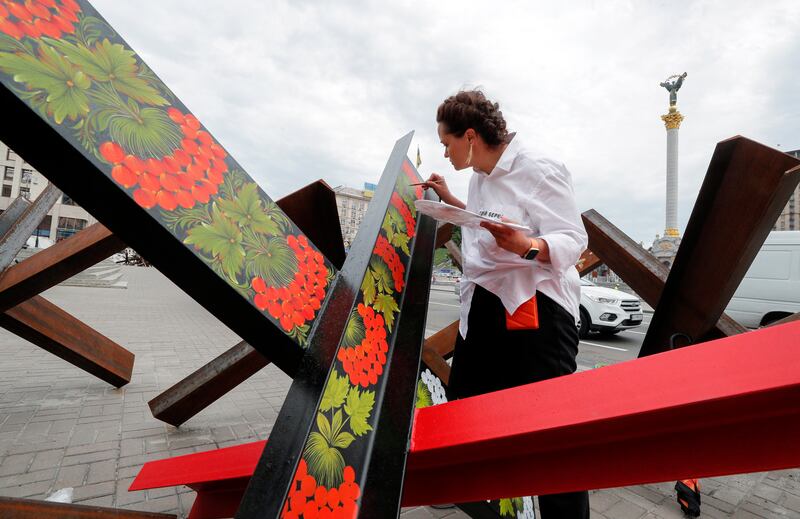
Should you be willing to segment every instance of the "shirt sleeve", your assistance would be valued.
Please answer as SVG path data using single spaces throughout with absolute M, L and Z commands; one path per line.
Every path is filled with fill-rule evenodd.
M 574 194 L 569 171 L 564 166 L 548 160 L 535 162 L 543 174 L 529 196 L 525 196 L 522 202 L 530 219 L 539 223 L 539 237 L 548 243 L 551 267 L 560 274 L 575 266 L 588 243 L 587 235 L 575 202 Z

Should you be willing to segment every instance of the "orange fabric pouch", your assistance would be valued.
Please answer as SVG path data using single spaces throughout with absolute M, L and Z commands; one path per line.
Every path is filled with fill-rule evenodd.
M 524 330 L 539 329 L 538 308 L 535 294 L 531 299 L 520 305 L 513 315 L 506 310 L 506 326 L 508 330 Z

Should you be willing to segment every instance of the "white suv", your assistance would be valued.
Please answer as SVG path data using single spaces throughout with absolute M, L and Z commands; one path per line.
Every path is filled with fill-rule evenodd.
M 579 334 L 581 338 L 586 338 L 591 330 L 606 335 L 613 335 L 623 330 L 638 327 L 642 322 L 643 317 L 640 300 L 636 297 L 621 291 L 597 286 L 585 279 L 581 279 L 580 317 L 578 322 Z

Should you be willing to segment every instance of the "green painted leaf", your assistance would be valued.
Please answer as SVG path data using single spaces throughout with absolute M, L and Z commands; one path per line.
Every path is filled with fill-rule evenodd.
M 268 286 L 281 287 L 289 285 L 293 281 L 298 268 L 298 261 L 294 252 L 283 237 L 269 237 L 265 235 L 252 235 L 251 232 L 246 234 L 253 239 L 247 241 L 246 255 L 248 278 L 258 276 L 263 278 Z
M 370 272 L 375 282 L 375 286 L 378 292 L 389 294 L 393 294 L 393 277 L 387 265 L 383 261 L 383 260 L 376 257 L 373 257 L 370 262 Z
M 374 309 L 382 313 L 385 322 L 390 332 L 394 322 L 394 313 L 399 311 L 399 308 L 393 296 L 388 294 L 378 294 L 373 305 Z
M 82 45 L 76 45 L 64 40 L 56 40 L 49 38 L 43 38 L 48 44 L 58 49 L 66 58 L 94 80 L 98 82 L 108 82 L 119 92 L 141 103 L 154 106 L 164 106 L 170 104 L 148 82 L 140 77 L 136 54 L 122 45 L 105 39 L 88 48 Z
M 389 242 L 394 246 L 400 248 L 406 255 L 410 256 L 408 244 L 410 239 L 407 234 L 401 232 L 394 235 L 392 240 Z
M 365 339 L 365 330 L 362 318 L 358 313 L 355 307 L 351 312 L 347 322 L 342 342 L 343 346 L 351 347 L 359 345 Z
M 328 488 L 337 487 L 342 483 L 343 479 L 342 473 L 345 466 L 345 461 L 340 451 L 336 448 L 331 446 L 326 438 L 318 432 L 315 431 L 310 434 L 304 450 L 303 456 L 308 465 L 308 471 L 316 480 L 319 485 L 323 485 Z
M 368 268 L 364 276 L 362 284 L 361 289 L 363 296 L 364 304 L 370 305 L 374 302 L 376 294 L 376 286 L 375 279 L 373 275 L 371 270 Z
M 230 200 L 224 199 L 219 201 L 221 210 L 241 227 L 248 227 L 257 233 L 264 233 L 274 236 L 279 234 L 279 228 L 277 224 L 268 217 L 262 205 L 262 201 L 259 195 L 257 183 L 248 183 L 239 191 L 235 199 Z
M 101 20 L 92 16 L 83 16 L 81 18 L 76 32 L 79 39 L 87 46 L 93 45 L 102 35 L 104 30 L 111 30 L 113 33 L 113 29 Z
M 501 516 L 512 516 L 512 517 L 516 515 L 511 499 L 499 499 L 500 513 Z
M 419 380 L 417 386 L 415 408 L 419 409 L 422 408 L 428 407 L 433 405 L 432 396 L 425 383 L 421 380 Z
M 334 442 L 333 446 L 339 448 L 343 449 L 348 447 L 356 439 L 353 435 L 347 432 L 340 432 L 337 436 Z
M 330 443 L 333 435 L 331 426 L 328 420 L 323 413 L 319 412 L 317 414 L 316 423 L 320 434 Z
M 130 152 L 142 158 L 147 157 L 160 158 L 171 154 L 180 147 L 181 135 L 180 130 L 162 109 L 147 107 L 140 110 L 133 100 L 129 100 L 127 112 L 107 112 L 108 129 L 113 141 L 117 143 Z
M 350 426 L 353 432 L 357 436 L 361 436 L 373 428 L 367 423 L 375 401 L 375 393 L 371 391 L 360 392 L 357 387 L 351 387 L 347 399 L 344 409 L 350 418 Z
M 38 57 L 26 54 L 0 53 L 0 69 L 8 74 L 13 75 L 14 81 L 25 84 L 30 90 L 40 90 L 47 93 L 46 102 L 47 113 L 52 115 L 55 120 L 56 124 L 61 124 L 67 118 L 74 120 L 87 114 L 90 110 L 87 91 L 91 85 L 91 81 L 88 76 L 64 58 L 51 47 L 41 44 Z
M 327 411 L 331 409 L 336 409 L 343 405 L 347 396 L 350 386 L 347 375 L 340 377 L 336 370 L 332 370 L 324 391 L 320 406 L 320 411 Z
M 204 223 L 188 230 L 184 243 L 192 245 L 203 251 L 212 255 L 221 265 L 224 272 L 231 278 L 236 278 L 243 266 L 245 254 L 242 244 L 242 234 L 236 225 L 224 216 L 215 205 L 212 212 L 212 224 Z

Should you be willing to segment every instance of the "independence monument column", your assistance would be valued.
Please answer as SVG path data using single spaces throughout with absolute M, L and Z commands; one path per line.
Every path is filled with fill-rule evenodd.
M 663 238 L 657 238 L 653 245 L 653 252 L 660 260 L 668 266 L 672 265 L 680 240 L 677 222 L 678 166 L 678 133 L 680 125 L 684 117 L 677 109 L 677 93 L 687 75 L 684 71 L 683 75 L 672 75 L 659 85 L 669 91 L 669 110 L 667 114 L 661 116 L 667 130 L 667 165 L 666 170 L 667 174 L 666 193 L 666 224 Z

